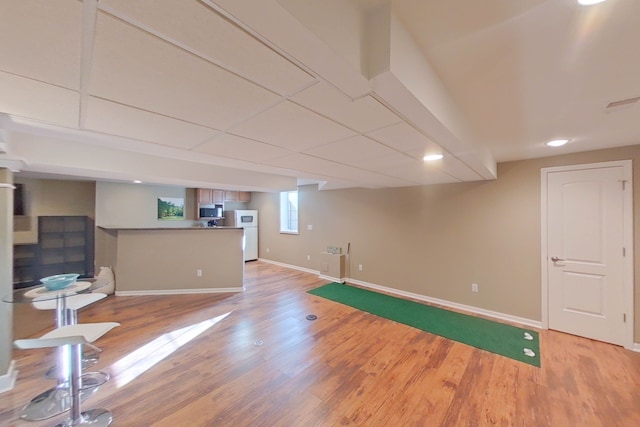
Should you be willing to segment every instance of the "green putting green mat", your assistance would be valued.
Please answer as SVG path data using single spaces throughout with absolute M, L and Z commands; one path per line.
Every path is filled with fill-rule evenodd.
M 309 291 L 309 293 L 362 310 L 369 313 L 404 324 L 450 339 L 536 366 L 540 368 L 539 343 L 539 337 L 537 332 L 509 325 L 451 311 L 379 293 L 339 283 L 331 283 Z

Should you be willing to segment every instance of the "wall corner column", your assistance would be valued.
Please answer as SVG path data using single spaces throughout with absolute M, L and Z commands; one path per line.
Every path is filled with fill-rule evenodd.
M 11 170 L 0 166 L 0 295 L 5 296 L 13 291 L 12 275 L 13 269 L 13 199 L 14 195 L 13 174 Z M 0 392 L 11 389 L 15 380 L 16 373 L 13 368 L 12 358 L 13 338 L 12 334 L 13 320 L 13 308 L 11 304 L 0 302 Z

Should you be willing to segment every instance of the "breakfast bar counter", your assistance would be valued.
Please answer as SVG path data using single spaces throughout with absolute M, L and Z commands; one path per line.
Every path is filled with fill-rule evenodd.
M 98 230 L 101 234 L 102 250 L 107 262 L 113 269 L 116 280 L 116 295 L 174 294 L 194 293 L 237 292 L 243 289 L 244 264 L 243 255 L 243 242 L 244 230 L 240 227 L 145 228 L 100 226 Z

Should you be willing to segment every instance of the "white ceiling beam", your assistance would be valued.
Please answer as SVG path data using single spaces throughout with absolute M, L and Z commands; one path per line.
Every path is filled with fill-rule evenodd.
M 12 158 L 20 158 L 29 159 L 28 164 L 22 169 L 29 172 L 52 173 L 89 179 L 133 180 L 138 179 L 147 183 L 177 185 L 211 188 L 219 187 L 231 189 L 253 191 L 282 191 L 296 188 L 297 182 L 295 177 L 242 169 L 238 169 L 197 161 L 147 153 L 135 152 L 110 146 L 103 146 L 98 143 L 87 143 L 88 136 L 85 132 L 78 135 L 84 136 L 83 141 L 76 141 L 66 137 L 47 136 L 22 132 L 14 128 L 12 132 L 10 152 Z
M 464 120 L 435 72 L 418 46 L 395 15 L 390 5 L 385 5 L 369 13 L 368 48 L 369 70 L 374 96 L 405 119 L 421 133 L 438 144 L 449 154 L 455 156 L 475 172 L 479 179 L 494 179 L 497 173 L 495 161 L 487 150 L 473 143 L 473 138 Z

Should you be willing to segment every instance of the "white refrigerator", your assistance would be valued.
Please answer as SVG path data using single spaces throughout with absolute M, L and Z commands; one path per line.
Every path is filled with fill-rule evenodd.
M 244 261 L 258 260 L 258 210 L 237 210 L 225 212 L 225 225 L 229 226 L 240 227 L 244 228 L 244 239 L 243 243 L 244 253 Z

